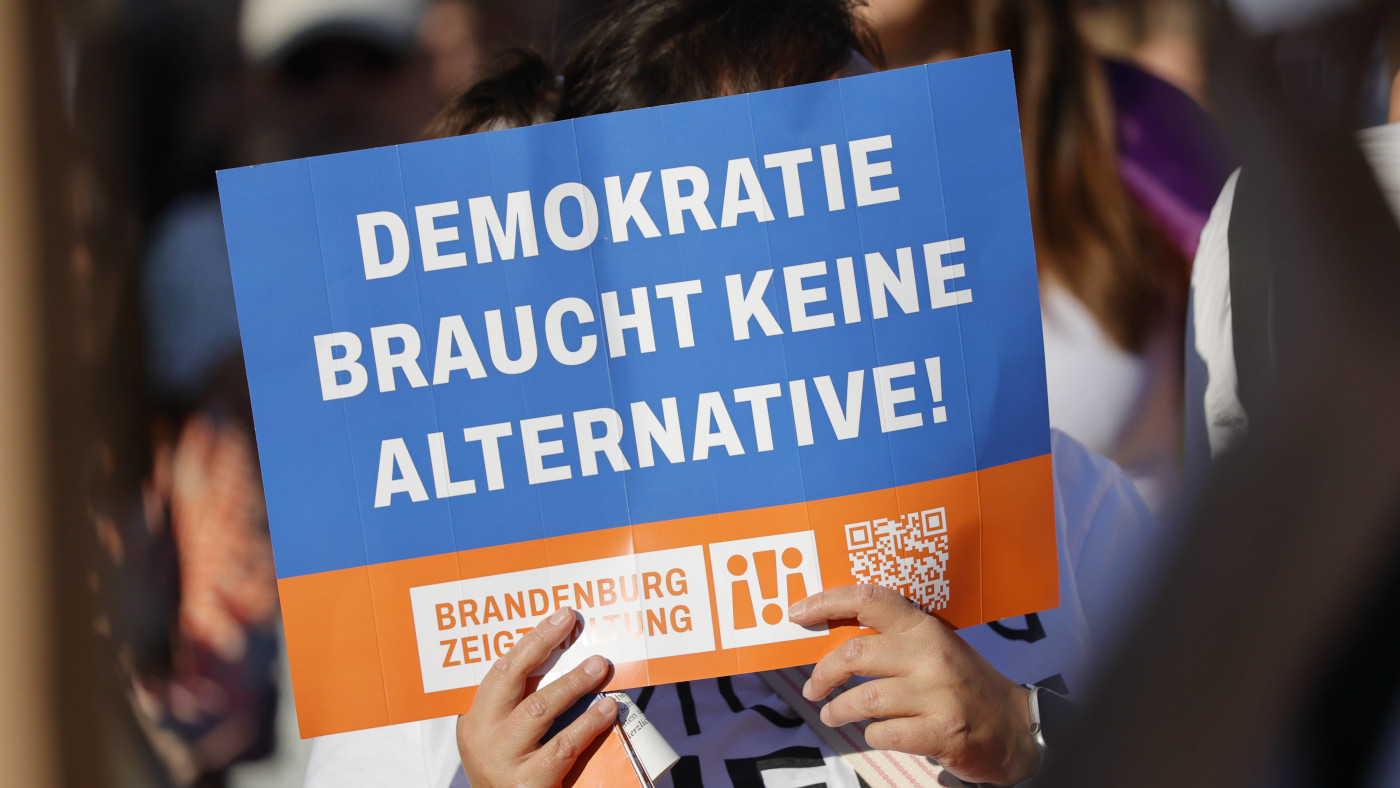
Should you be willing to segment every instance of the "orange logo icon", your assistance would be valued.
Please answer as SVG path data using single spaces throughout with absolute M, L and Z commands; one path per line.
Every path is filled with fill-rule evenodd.
M 730 574 L 737 579 L 732 581 L 731 591 L 734 610 L 734 629 L 738 630 L 756 627 L 755 606 L 748 580 L 743 578 L 748 574 L 749 562 L 743 555 L 737 554 L 729 558 L 727 565 Z M 778 573 L 776 567 L 775 550 L 763 550 L 752 555 L 761 597 L 765 602 L 778 599 Z M 788 571 L 785 579 L 786 593 L 786 605 L 790 606 L 808 595 L 805 582 L 801 571 Z M 788 547 L 782 553 L 782 563 L 787 570 L 799 570 L 803 562 L 803 553 L 795 547 Z M 762 613 L 763 621 L 770 625 L 777 625 L 784 617 L 784 607 L 773 601 L 764 606 Z
M 716 575 L 714 588 L 718 609 L 720 635 L 724 647 L 752 645 L 820 635 L 822 631 L 809 631 L 788 621 L 786 611 L 790 605 L 821 589 L 821 578 L 812 531 L 800 532 L 710 544 L 711 565 Z

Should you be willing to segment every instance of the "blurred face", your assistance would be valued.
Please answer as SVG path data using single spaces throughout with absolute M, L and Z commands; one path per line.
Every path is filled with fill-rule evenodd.
M 888 68 L 896 68 L 942 60 L 963 55 L 961 39 L 972 4 L 980 0 L 867 0 L 867 5 L 856 10 L 869 25 L 881 43 Z
M 417 54 L 402 55 L 364 41 L 346 38 L 327 38 L 304 46 L 281 63 L 271 75 L 269 122 L 275 127 L 285 156 L 299 157 L 401 143 L 414 140 L 435 107 L 425 58 Z
M 457 0 L 438 0 L 426 8 L 421 27 L 420 39 L 431 64 L 431 78 L 434 90 L 441 101 L 447 101 L 468 88 L 478 80 L 483 64 L 481 17 L 475 5 Z

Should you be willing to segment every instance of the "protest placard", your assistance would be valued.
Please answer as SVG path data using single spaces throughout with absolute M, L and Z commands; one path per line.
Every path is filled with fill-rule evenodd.
M 317 735 L 464 712 L 484 672 L 537 620 L 564 605 L 579 610 L 580 626 L 552 672 L 599 652 L 617 665 L 612 689 L 812 663 L 856 628 L 803 628 L 786 621 L 787 605 L 820 589 L 863 581 L 890 585 L 957 627 L 1053 607 L 1058 594 L 1045 375 L 1036 272 L 1010 58 L 1004 53 L 811 85 L 227 171 L 219 179 L 302 735 Z

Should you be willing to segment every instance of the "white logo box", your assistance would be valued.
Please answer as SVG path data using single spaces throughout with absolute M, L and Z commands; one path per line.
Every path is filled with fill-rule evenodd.
M 411 588 L 410 594 L 424 693 L 477 686 L 496 660 L 512 643 L 561 605 L 575 608 L 583 621 L 576 640 L 542 669 L 545 684 L 597 653 L 617 664 L 716 650 L 716 626 L 723 648 L 765 644 L 825 635 L 825 627 L 806 629 L 786 621 L 790 576 L 797 575 L 808 596 L 822 589 L 813 531 L 719 542 L 708 546 L 716 582 L 705 571 L 705 546 L 693 546 L 578 562 Z M 735 590 L 747 582 L 756 625 L 736 629 Z M 772 591 L 772 580 L 760 581 L 757 556 L 771 550 L 776 563 L 778 593 L 766 598 L 763 591 Z M 781 619 L 773 624 L 764 619 L 764 611 L 775 604 L 781 608 Z M 781 559 L 791 549 L 801 556 L 797 568 L 789 568 Z M 744 558 L 745 572 L 735 575 L 730 564 L 736 556 Z M 712 581 L 719 615 L 712 615 L 710 599 Z

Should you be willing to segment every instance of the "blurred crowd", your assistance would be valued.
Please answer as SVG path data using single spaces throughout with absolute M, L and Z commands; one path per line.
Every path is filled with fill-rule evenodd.
M 70 177 L 77 242 L 71 256 L 81 346 L 92 384 L 105 388 L 89 453 L 90 512 L 100 544 L 99 570 L 93 578 L 99 609 L 98 629 L 109 644 L 132 714 L 173 785 L 225 785 L 235 763 L 270 762 L 249 772 L 259 784 L 299 784 L 306 746 L 297 739 L 285 669 L 279 661 L 277 592 L 214 172 L 228 167 L 400 143 L 416 139 L 441 104 L 471 85 L 496 52 L 515 39 L 547 35 L 569 9 L 490 0 L 203 0 L 187 3 L 68 3 L 60 19 L 67 109 L 73 118 L 79 152 Z
M 79 345 L 89 382 L 102 391 L 83 471 L 101 559 L 93 580 L 103 638 L 131 713 L 172 785 L 236 785 L 262 763 L 261 784 L 300 784 L 306 753 L 289 720 L 291 702 L 280 657 L 276 582 L 214 173 L 218 169 L 399 143 L 547 119 L 530 117 L 473 128 L 468 90 L 528 57 L 545 64 L 535 79 L 549 86 L 575 39 L 608 5 L 580 0 L 68 0 L 57 15 L 65 110 L 73 121 L 78 153 L 68 174 L 76 237 L 70 260 Z M 1153 513 L 1169 521 L 1223 439 L 1218 424 L 1243 421 L 1242 406 L 1224 413 L 1194 392 L 1187 364 L 1193 269 L 1212 210 L 1240 160 L 1209 102 L 1203 6 L 1191 1 L 870 0 L 860 11 L 876 41 L 874 65 L 893 68 L 1006 49 L 1014 55 L 1041 290 L 1052 425 L 1121 466 Z M 1342 107 L 1356 128 L 1384 122 L 1391 88 L 1384 43 L 1377 38 L 1355 101 Z M 1215 420 L 1214 440 L 1193 448 L 1190 418 Z M 1240 15 L 1267 26 L 1268 12 L 1245 10 Z

